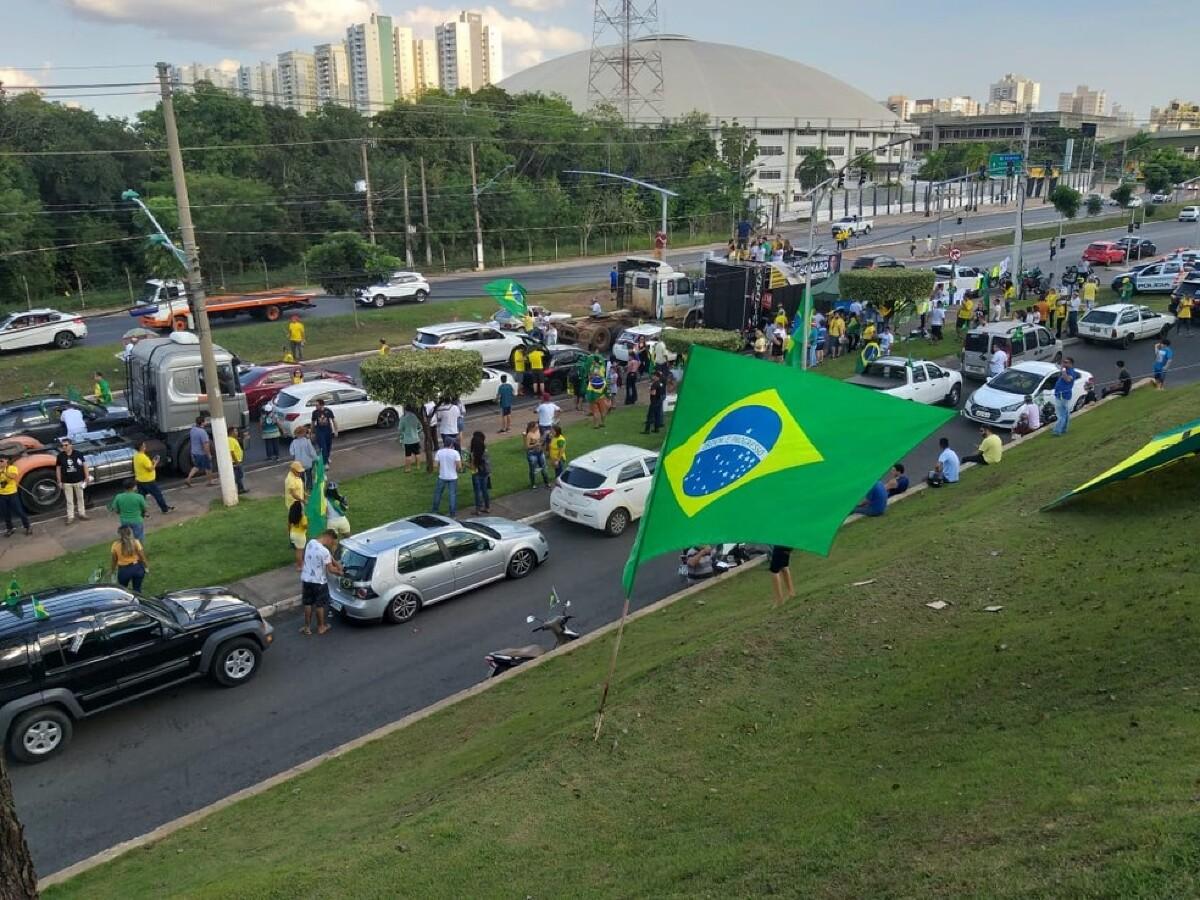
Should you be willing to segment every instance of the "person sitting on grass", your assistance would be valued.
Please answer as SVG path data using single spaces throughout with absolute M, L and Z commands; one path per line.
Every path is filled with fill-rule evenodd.
M 1041 412 L 1038 406 L 1033 400 L 1032 395 L 1025 395 L 1023 404 L 1018 410 L 1017 421 L 1014 428 L 1014 434 L 1021 435 L 1030 434 L 1041 427 Z
M 864 500 L 854 508 L 853 514 L 875 517 L 884 515 L 887 509 L 888 492 L 885 483 L 881 480 L 877 480 L 868 492 Z
M 940 452 L 934 468 L 927 476 L 927 483 L 932 487 L 941 487 L 946 484 L 953 484 L 959 481 L 960 461 L 956 452 L 952 449 L 948 438 L 942 436 L 939 440 Z
M 965 463 L 970 462 L 986 465 L 996 465 L 1001 462 L 1002 454 L 1002 444 L 999 437 L 989 425 L 982 425 L 979 430 L 982 436 L 977 452 L 963 457 L 961 462 Z
M 888 497 L 896 496 L 905 493 L 908 489 L 910 485 L 910 481 L 908 477 L 905 473 L 905 466 L 898 462 L 890 470 L 884 482 Z
M 1117 381 L 1105 386 L 1102 391 L 1101 399 L 1110 395 L 1117 394 L 1124 396 L 1128 396 L 1132 389 L 1132 375 L 1128 372 L 1124 360 L 1119 360 L 1115 362 L 1118 369 Z

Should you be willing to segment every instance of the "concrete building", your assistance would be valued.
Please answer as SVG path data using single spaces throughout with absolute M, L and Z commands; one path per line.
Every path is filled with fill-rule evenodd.
M 949 113 L 914 114 L 913 122 L 920 130 L 912 148 L 915 154 L 922 155 L 948 145 L 966 142 L 1006 142 L 1017 148 L 1023 139 L 1026 114 L 981 115 L 969 118 Z M 1097 140 L 1118 139 L 1136 133 L 1136 128 L 1124 125 L 1111 117 L 1091 116 L 1072 112 L 1044 111 L 1029 114 L 1031 125 L 1031 155 L 1035 157 L 1049 129 L 1079 130 L 1084 121 L 1097 124 Z
M 476 91 L 489 84 L 499 83 L 503 75 L 502 38 L 498 27 L 484 23 L 482 14 L 463 11 L 457 19 L 437 26 L 435 33 L 438 54 L 440 87 L 449 94 L 461 89 Z
M 911 116 L 915 109 L 915 102 L 905 95 L 892 95 L 882 104 L 889 110 L 902 120 L 907 121 Z
M 191 87 L 200 82 L 207 82 L 216 88 L 233 93 L 237 91 L 238 83 L 237 68 L 226 66 L 215 66 L 193 62 L 179 66 L 172 66 L 169 75 L 172 85 L 177 88 Z
M 294 110 L 302 115 L 315 111 L 317 107 L 318 86 L 314 54 L 294 50 L 279 54 L 277 61 L 280 105 Z
M 1014 114 L 1023 111 L 1023 107 L 1014 101 L 1008 100 L 990 100 L 985 105 L 981 113 L 987 115 L 1001 115 Z
M 1041 84 L 1018 74 L 1007 73 L 989 87 L 988 105 L 1009 102 L 1014 104 L 1013 112 L 1023 112 L 1028 108 L 1037 110 L 1040 100 Z M 1005 107 L 996 107 L 997 113 Z
M 372 14 L 368 22 L 352 25 L 347 29 L 346 44 L 352 91 L 352 100 L 356 110 L 369 116 L 391 106 L 397 98 L 397 71 L 395 27 L 390 16 Z
M 393 44 L 393 51 L 396 63 L 396 93 L 398 98 L 406 100 L 414 100 L 418 93 L 418 85 L 413 32 L 410 27 L 396 27 L 394 31 Z
M 954 96 L 943 98 L 931 98 L 919 99 L 914 102 L 913 114 L 948 113 L 964 116 L 974 116 L 980 113 L 980 104 L 968 96 Z
M 413 42 L 413 52 L 416 75 L 416 89 L 418 94 L 440 87 L 440 83 L 438 63 L 438 51 L 436 41 L 432 39 L 418 39 Z
M 257 64 L 239 66 L 237 73 L 237 92 L 239 96 L 246 98 L 256 105 L 278 105 L 279 86 L 277 69 L 274 63 L 262 61 Z
M 350 106 L 352 102 L 352 88 L 347 51 L 343 43 L 318 44 L 314 49 L 314 58 L 316 70 L 317 96 L 320 105 L 331 104 Z
M 1151 107 L 1149 121 L 1150 131 L 1181 131 L 1195 129 L 1200 129 L 1200 104 L 1185 101 L 1177 99 L 1173 99 L 1163 107 Z
M 1086 85 L 1078 85 L 1073 93 L 1060 93 L 1058 99 L 1058 111 L 1075 113 L 1087 116 L 1106 116 L 1108 112 L 1108 101 L 1106 92 L 1102 89 L 1092 90 Z

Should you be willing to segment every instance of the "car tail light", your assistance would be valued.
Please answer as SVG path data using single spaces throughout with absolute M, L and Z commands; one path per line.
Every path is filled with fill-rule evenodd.
M 589 491 L 584 493 L 584 496 L 591 499 L 602 500 L 613 493 L 613 489 L 597 489 L 599 490 Z
M 83 318 L 77 317 L 72 320 L 73 324 L 81 325 L 85 324 Z
M 492 668 L 496 668 L 496 662 L 492 655 L 486 655 L 485 658 L 485 662 Z
M 289 413 L 285 415 L 285 420 L 289 422 L 294 421 L 300 417 L 300 413 Z
M 368 586 L 359 586 L 354 589 L 354 594 L 358 599 L 365 600 L 374 598 L 378 595 Z

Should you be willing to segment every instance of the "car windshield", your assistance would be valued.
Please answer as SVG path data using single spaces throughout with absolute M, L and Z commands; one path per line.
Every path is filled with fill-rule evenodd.
M 1042 380 L 1043 376 L 1038 374 L 1018 369 L 1009 369 L 988 382 L 987 386 L 998 390 L 1024 396 L 1036 391 Z
M 430 332 L 418 331 L 415 339 L 416 343 L 427 346 L 433 346 L 439 344 L 439 336 Z
M 605 475 L 577 465 L 569 465 L 560 478 L 564 483 L 576 488 L 588 490 L 596 488 L 602 485 L 606 479 Z
M 963 347 L 965 352 L 986 352 L 988 349 L 988 334 L 981 332 L 968 333 L 964 341 Z
M 464 521 L 460 524 L 465 528 L 478 533 L 498 541 L 502 536 L 495 530 L 478 522 L 468 521 Z
M 159 287 L 156 285 L 148 282 L 143 285 L 142 290 L 135 301 L 133 306 L 144 305 L 150 303 L 157 302 Z
M 893 380 L 903 383 L 907 383 L 907 377 L 904 365 L 899 365 L 892 363 L 872 363 L 866 367 L 863 373 L 865 376 Z
M 1105 244 L 1097 243 L 1089 245 L 1088 250 L 1094 251 L 1101 252 L 1107 249 Z
M 264 367 L 253 366 L 239 371 L 239 382 L 243 388 L 257 380 L 266 370 Z
M 1116 321 L 1116 313 L 1111 311 L 1093 310 L 1085 315 L 1082 321 L 1089 324 L 1110 325 Z
M 282 391 L 275 397 L 274 404 L 277 409 L 285 409 L 297 405 L 301 402 L 299 398 L 291 394 L 286 391 Z
M 345 575 L 355 581 L 365 581 L 371 578 L 375 564 L 376 558 L 358 552 L 342 545 L 338 547 L 337 554 L 338 560 L 343 567 Z
M 181 606 L 168 598 L 162 598 L 140 595 L 139 600 L 141 604 L 149 608 L 159 615 L 172 621 L 185 621 L 187 617 Z

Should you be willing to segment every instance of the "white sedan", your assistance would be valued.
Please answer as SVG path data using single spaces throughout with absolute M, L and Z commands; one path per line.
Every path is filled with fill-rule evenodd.
M 493 368 L 483 367 L 481 382 L 477 388 L 460 398 L 464 405 L 496 402 L 500 385 L 500 377 L 505 373 Z M 509 383 L 514 385 L 513 376 L 509 374 Z
M 562 518 L 594 528 L 614 537 L 623 533 L 631 523 L 642 517 L 658 460 L 658 453 L 629 445 L 609 445 L 571 461 L 556 483 L 550 498 L 550 510 Z
M 319 380 L 286 387 L 277 394 L 274 401 L 263 406 L 264 411 L 275 410 L 283 436 L 293 438 L 297 427 L 311 424 L 313 411 L 319 398 L 333 412 L 339 432 L 368 427 L 395 428 L 403 409 L 371 399 L 362 388 L 330 380 Z
M 1053 401 L 1053 390 L 1060 371 L 1059 366 L 1047 362 L 1032 361 L 1019 363 L 992 378 L 972 394 L 961 411 L 961 415 L 972 421 L 1011 431 L 1017 424 L 1018 411 L 1023 404 L 1025 396 L 1030 396 L 1040 409 Z M 1072 411 L 1079 411 L 1087 401 L 1088 394 L 1095 388 L 1092 374 L 1077 368 L 1077 377 L 1073 383 L 1070 404 Z
M 1175 322 L 1175 316 L 1155 311 L 1143 306 L 1128 304 L 1112 304 L 1095 308 L 1084 315 L 1077 326 L 1080 335 L 1087 344 L 1095 341 L 1118 344 L 1127 347 L 1139 339 L 1166 336 Z

